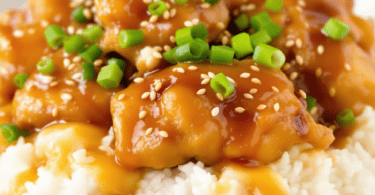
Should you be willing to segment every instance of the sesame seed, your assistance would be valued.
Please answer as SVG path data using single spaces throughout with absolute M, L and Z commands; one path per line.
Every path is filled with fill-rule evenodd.
M 65 58 L 63 61 L 63 63 L 64 67 L 68 67 L 71 63 L 69 59 Z
M 174 36 L 170 36 L 169 38 L 171 43 L 175 43 L 175 37 Z
M 337 128 L 336 125 L 330 125 L 329 127 L 330 129 L 335 130 Z
M 150 92 L 146 92 L 142 94 L 141 99 L 146 99 L 150 96 Z
M 13 36 L 19 38 L 24 36 L 24 31 L 20 30 L 16 30 L 14 31 L 13 32 Z
M 162 87 L 162 83 L 160 82 L 156 84 L 155 89 L 156 92 L 160 90 Z
M 119 94 L 118 100 L 120 101 L 124 99 L 125 95 L 126 94 L 121 94 L 120 96 Z
M 141 27 L 145 27 L 149 25 L 149 22 L 147 21 L 142 21 L 140 24 Z
M 228 44 L 229 42 L 229 38 L 227 36 L 223 36 L 222 41 L 222 45 L 224 45 L 224 46 Z
M 252 82 L 256 84 L 261 84 L 261 81 L 257 78 L 252 78 L 251 81 Z
M 298 73 L 296 72 L 292 72 L 290 75 L 290 80 L 294 80 L 298 77 Z
M 250 91 L 250 94 L 254 94 L 258 92 L 258 89 L 254 88 L 250 89 L 249 93 Z
M 210 79 L 210 77 L 206 74 L 201 74 L 201 78 L 206 79 Z
M 93 64 L 95 65 L 93 66 L 101 66 L 103 64 L 103 60 L 99 59 L 98 59 L 96 60 L 95 60 Z
M 42 20 L 41 22 L 41 26 L 45 28 L 49 26 L 49 22 L 45 20 Z
M 158 19 L 158 15 L 152 15 L 149 20 L 150 23 L 156 23 Z
M 73 58 L 73 62 L 78 63 L 82 61 L 82 58 L 79 56 L 77 56 Z
M 240 77 L 241 78 L 249 78 L 250 77 L 250 73 L 245 72 L 241 74 Z
M 254 99 L 254 98 L 251 94 L 247 93 L 243 94 L 244 98 L 249 99 Z
M 198 69 L 196 66 L 190 66 L 189 65 L 188 70 L 194 71 Z
M 271 87 L 274 92 L 279 93 L 279 89 L 277 87 L 273 86 Z
M 280 107 L 279 103 L 275 103 L 274 105 L 274 109 L 276 112 L 279 111 Z
M 221 101 L 225 100 L 224 99 L 223 96 L 219 93 L 216 93 L 216 97 Z
M 298 3 L 301 7 L 305 7 L 306 6 L 306 2 L 302 0 L 299 0 Z
M 170 18 L 170 12 L 168 10 L 163 13 L 163 17 L 166 21 L 167 20 Z
M 289 70 L 291 68 L 291 64 L 289 63 L 285 63 L 285 65 L 283 67 L 284 70 Z
M 294 46 L 295 42 L 294 40 L 288 40 L 285 44 L 285 46 L 289 48 Z
M 144 79 L 139 77 L 137 78 L 136 79 L 135 77 L 134 82 L 139 84 L 144 82 Z
M 303 47 L 302 46 L 302 41 L 299 37 L 296 41 L 296 46 L 299 48 Z
M 141 111 L 139 114 L 139 118 L 142 119 L 147 115 L 147 111 Z
M 154 79 L 154 85 L 158 85 L 156 84 L 161 83 L 161 80 L 160 79 L 156 79 L 155 81 Z
M 304 60 L 300 55 L 296 55 L 296 60 L 299 65 L 303 65 L 304 61 Z
M 203 88 L 197 91 L 197 95 L 202 95 L 206 93 L 206 89 Z
M 169 136 L 167 132 L 165 131 L 159 131 L 159 135 L 164 138 L 167 138 Z
M 344 66 L 347 71 L 351 71 L 351 66 L 347 63 L 346 62 Z
M 226 36 L 231 37 L 233 35 L 227 30 L 225 30 L 224 33 Z
M 83 13 L 86 17 L 86 18 L 90 19 L 92 16 L 92 12 L 87 8 L 85 9 L 84 9 Z
M 329 94 L 332 98 L 333 97 L 336 95 L 336 89 L 333 87 L 329 89 Z
M 218 115 L 220 110 L 219 111 L 219 107 L 216 107 L 212 109 L 211 113 L 213 117 L 217 116 Z
M 57 117 L 58 113 L 58 109 L 57 108 L 53 108 L 52 112 L 52 116 L 55 117 Z
M 75 84 L 75 82 L 71 80 L 65 80 L 65 83 L 70 86 L 74 86 Z
M 325 49 L 323 45 L 319 45 L 317 48 L 317 51 L 319 55 L 322 55 L 323 54 Z
M 67 69 L 69 70 L 73 70 L 76 66 L 74 63 L 70 65 L 69 65 Z
M 150 94 L 150 100 L 153 101 L 156 99 L 156 92 L 155 91 L 151 91 Z
M 83 31 L 83 29 L 77 29 L 76 32 L 76 34 L 81 35 Z
M 208 75 L 211 79 L 215 77 L 215 74 L 211 72 L 208 72 Z
M 170 10 L 170 17 L 174 17 L 176 15 L 177 11 L 175 8 L 174 8 Z
M 168 45 L 166 45 L 163 47 L 164 51 L 170 51 L 171 49 L 172 48 Z
M 244 111 L 246 110 L 242 107 L 236 107 L 235 110 L 235 112 L 240 113 L 246 112 Z
M 81 78 L 82 77 L 82 73 L 75 73 L 72 77 L 72 79 L 76 79 L 77 80 Z
M 261 104 L 256 108 L 259 110 L 264 110 L 267 106 L 263 104 Z
M 195 25 L 199 24 L 200 20 L 197 18 L 196 18 L 192 20 L 192 24 Z
M 185 73 L 185 70 L 181 67 L 179 67 L 175 70 L 180 73 Z
M 193 26 L 193 23 L 190 21 L 185 21 L 184 24 L 186 27 L 189 27 Z
M 322 74 L 322 69 L 321 68 L 317 68 L 315 72 L 316 77 L 320 77 Z
M 143 1 L 145 4 L 149 4 L 153 1 L 151 0 L 144 0 Z
M 160 59 L 162 59 L 164 57 L 160 54 L 162 53 L 157 52 L 153 52 L 152 54 L 155 58 Z
M 260 71 L 259 67 L 258 67 L 254 65 L 250 66 L 251 70 L 256 71 L 254 72 L 259 72 Z
M 310 114 L 314 115 L 315 114 L 318 112 L 318 106 L 317 108 L 316 106 L 312 108 L 310 112 Z
M 70 94 L 65 93 L 61 94 L 61 99 L 65 101 L 70 101 L 72 99 L 72 95 Z
M 232 84 L 236 84 L 236 82 L 230 77 L 226 76 L 226 77 Z
M 211 81 L 209 80 L 211 79 L 207 78 L 205 79 L 200 83 L 203 85 L 205 85 L 209 83 Z
M 210 4 L 208 3 L 204 3 L 200 4 L 200 7 L 204 9 L 206 9 L 210 8 Z
M 160 46 L 154 46 L 154 50 L 158 51 L 159 52 L 160 52 L 164 49 Z
M 48 86 L 53 87 L 54 87 L 58 85 L 58 82 L 56 81 L 53 82 L 49 84 L 51 85 Z
M 306 99 L 307 95 L 305 94 L 307 93 L 302 90 L 299 90 L 299 93 L 303 99 Z
M 30 34 L 34 34 L 36 30 L 34 29 L 29 29 L 26 31 Z
M 148 136 L 153 132 L 153 128 L 148 128 L 145 132 L 145 136 Z
M 220 29 L 225 29 L 225 24 L 223 22 L 219 22 L 215 24 L 217 25 L 216 26 Z
M 250 4 L 246 5 L 241 5 L 240 10 L 243 11 L 251 11 L 256 9 L 256 5 L 254 4 Z

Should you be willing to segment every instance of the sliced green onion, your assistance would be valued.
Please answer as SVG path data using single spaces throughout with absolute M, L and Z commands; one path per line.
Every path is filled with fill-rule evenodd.
M 99 73 L 97 79 L 97 83 L 106 89 L 111 89 L 115 88 L 119 86 L 122 79 L 124 73 L 122 71 L 117 64 L 111 64 L 102 68 Z
M 182 29 L 177 30 L 175 36 L 176 44 L 179 46 L 181 46 L 191 42 L 196 38 L 198 38 L 204 40 L 208 37 L 208 33 L 207 28 L 203 25 L 205 24 L 199 24 L 199 25 L 191 27 L 187 27 Z
M 118 65 L 120 69 L 124 72 L 125 71 L 126 63 L 125 61 L 117 58 L 112 58 L 110 59 L 109 59 L 107 63 L 108 63 L 108 65 L 114 64 Z
M 72 13 L 72 16 L 75 21 L 79 23 L 85 23 L 89 21 L 89 18 L 86 17 L 84 13 L 84 8 L 81 6 L 77 7 Z
M 142 43 L 144 39 L 144 35 L 143 31 L 139 30 L 121 30 L 119 34 L 118 41 L 119 45 L 123 48 L 127 47 L 134 46 L 138 45 Z
M 101 26 L 97 25 L 96 25 L 89 28 L 84 29 L 82 33 L 82 36 L 89 42 L 93 43 L 100 39 L 103 35 L 104 32 Z
M 336 40 L 339 40 L 345 38 L 348 34 L 350 30 L 350 27 L 346 24 L 334 18 L 330 18 L 330 19 L 324 26 L 322 30 L 323 33 Z
M 83 80 L 91 80 L 95 79 L 95 69 L 94 64 L 88 62 L 84 62 L 82 63 L 83 75 Z
M 18 88 L 22 89 L 24 86 L 24 85 L 28 78 L 28 75 L 24 74 L 18 74 L 14 77 L 13 81 L 14 79 L 14 83 Z
M 272 22 L 270 23 L 264 27 L 264 31 L 265 29 L 271 37 L 273 39 L 278 37 L 278 35 L 279 37 L 282 31 L 282 27 L 277 24 L 273 22 Z
M 206 42 L 200 39 L 194 39 L 194 41 L 178 47 L 175 52 L 175 55 L 178 61 L 183 62 L 192 61 L 196 61 L 203 60 L 207 58 L 209 54 L 209 44 Z
M 52 73 L 55 69 L 55 65 L 52 59 L 50 58 L 46 58 L 44 59 L 39 61 L 36 66 L 38 71 L 43 74 L 46 75 Z
M 97 45 L 93 44 L 84 51 L 80 53 L 79 52 L 79 56 L 83 59 L 88 62 L 93 62 L 103 54 L 103 50 L 99 47 Z
M 148 9 L 151 15 L 159 15 L 159 16 L 163 14 L 168 8 L 165 2 L 163 1 L 156 1 L 154 2 L 153 2 L 148 5 Z
M 234 85 L 231 83 L 223 73 L 220 73 L 216 75 L 211 79 L 210 84 L 211 88 L 217 93 L 219 93 L 224 97 L 222 98 L 226 98 L 229 96 L 234 93 L 235 89 Z
M 221 1 L 219 0 L 205 0 L 203 1 L 212 5 L 217 3 Z
M 86 43 L 84 39 L 81 35 L 73 35 L 66 39 L 63 44 L 64 44 L 64 50 L 68 53 L 78 53 L 82 51 L 83 50 Z
M 253 59 L 257 62 L 261 64 L 275 69 L 279 69 L 284 65 L 286 58 L 283 52 L 280 50 L 271 46 L 264 44 L 259 44 L 255 49 L 254 56 L 253 54 Z
M 272 20 L 268 14 L 269 13 L 263 12 L 261 13 L 256 15 L 252 17 L 251 17 L 250 21 L 251 27 L 255 29 L 257 31 L 264 28 L 265 27 L 270 23 L 272 22 Z
M 163 53 L 163 58 L 168 62 L 172 64 L 176 64 L 178 61 L 176 57 L 176 51 L 178 47 L 176 47 L 168 51 Z
M 351 124 L 355 123 L 355 117 L 353 111 L 349 109 L 346 109 L 344 110 L 337 115 L 337 121 L 340 125 L 345 126 L 351 125 Z
M 242 33 L 238 34 L 233 37 L 232 36 L 231 43 L 232 47 L 235 51 L 235 55 L 237 59 L 241 59 L 250 54 L 254 51 L 252 45 L 251 46 L 250 35 L 247 33 Z
M 251 42 L 254 47 L 256 47 L 261 44 L 266 44 L 271 42 L 272 40 L 271 36 L 269 35 L 267 31 L 263 29 L 264 30 L 261 30 L 251 35 L 250 38 Z
M 209 58 L 211 62 L 216 63 L 231 63 L 234 57 L 235 51 L 234 49 L 226 46 L 212 46 Z
M 173 0 L 176 2 L 174 3 L 181 4 L 185 4 L 189 1 L 187 0 Z
M 249 27 L 249 20 L 246 15 L 247 14 L 242 14 L 234 20 L 234 22 L 239 30 L 242 31 Z
M 273 12 L 277 12 L 281 11 L 281 10 L 283 6 L 283 1 L 281 0 L 267 0 L 264 6 L 265 8 L 266 9 Z
M 12 124 L 2 124 L 0 125 L 1 129 L 1 133 L 4 138 L 8 143 L 12 143 L 18 140 L 20 136 L 26 137 L 30 135 L 29 131 L 25 130 L 23 130 L 19 129 L 16 125 Z
M 316 103 L 317 100 L 313 97 L 309 96 L 307 96 L 305 100 L 307 104 L 307 110 L 309 113 L 312 109 L 313 108 L 315 107 Z
M 48 27 L 47 27 L 44 32 L 45 38 L 47 42 L 50 47 L 58 47 L 62 46 L 63 42 L 63 41 L 66 37 L 66 35 L 62 28 L 56 25 L 52 25 Z

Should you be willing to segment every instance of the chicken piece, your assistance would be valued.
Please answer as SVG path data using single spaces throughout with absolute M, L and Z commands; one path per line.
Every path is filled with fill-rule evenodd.
M 101 42 L 101 46 L 107 52 L 116 51 L 131 62 L 137 66 L 138 71 L 142 74 L 146 72 L 155 69 L 162 61 L 158 58 L 148 60 L 150 64 L 146 63 L 142 55 L 140 55 L 140 51 L 148 46 L 154 47 L 158 46 L 162 48 L 166 45 L 173 46 L 175 42 L 170 38 L 175 36 L 176 30 L 186 27 L 184 22 L 195 24 L 202 23 L 207 27 L 209 34 L 208 40 L 214 40 L 224 31 L 230 19 L 230 15 L 224 0 L 208 8 L 203 8 L 199 5 L 203 3 L 200 0 L 188 1 L 188 3 L 181 5 L 168 0 L 166 2 L 170 5 L 167 14 L 158 17 L 157 22 L 149 22 L 151 16 L 148 13 L 148 5 L 142 1 L 124 0 L 120 1 L 104 0 L 95 0 L 96 13 L 98 18 L 106 29 L 104 38 Z M 145 37 L 143 43 L 137 46 L 125 48 L 121 48 L 118 44 L 118 35 L 119 31 L 129 29 L 139 29 L 143 31 Z M 145 26 L 142 23 L 148 22 Z
M 100 86 L 96 81 L 90 80 L 84 81 L 82 77 L 82 67 L 80 63 L 73 63 L 74 56 L 64 57 L 62 50 L 54 54 L 52 58 L 57 69 L 50 75 L 43 75 L 37 71 L 32 74 L 27 81 L 24 88 L 17 91 L 13 101 L 13 108 L 14 118 L 18 126 L 22 128 L 36 127 L 40 128 L 54 121 L 62 120 L 76 122 L 84 122 L 107 126 L 111 126 L 111 118 L 109 104 L 111 98 L 115 92 L 121 90 L 121 86 L 116 89 L 107 90 Z M 72 63 L 64 67 L 63 60 L 68 58 Z
M 46 0 L 33 0 L 28 3 L 27 7 L 21 10 L 11 10 L 1 14 L 0 19 L 0 106 L 10 102 L 16 89 L 13 82 L 13 78 L 19 73 L 31 74 L 36 68 L 36 63 L 40 60 L 41 56 L 46 55 L 51 51 L 46 42 L 44 36 L 44 29 L 50 24 L 56 23 L 61 26 L 67 26 L 67 23 L 70 23 L 69 17 L 71 8 L 64 1 Z
M 331 129 L 316 124 L 306 110 L 304 103 L 294 96 L 292 84 L 281 71 L 260 66 L 256 66 L 252 60 L 235 61 L 233 65 L 224 66 L 212 64 L 205 64 L 197 65 L 198 69 L 194 71 L 188 70 L 189 64 L 184 64 L 148 75 L 143 83 L 131 85 L 126 89 L 118 93 L 111 101 L 111 110 L 116 141 L 116 155 L 120 164 L 126 167 L 152 167 L 157 169 L 176 166 L 185 162 L 192 158 L 208 164 L 212 164 L 224 159 L 244 158 L 257 160 L 263 163 L 269 163 L 281 156 L 283 152 L 287 150 L 296 143 L 308 142 L 320 149 L 327 148 L 334 139 Z M 206 82 L 211 78 L 205 74 L 212 76 L 221 72 L 235 81 L 235 93 L 222 101 Z M 252 74 L 247 78 L 246 74 L 246 72 Z

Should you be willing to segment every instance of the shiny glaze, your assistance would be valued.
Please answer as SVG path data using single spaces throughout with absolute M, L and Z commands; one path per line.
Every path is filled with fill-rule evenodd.
M 311 117 L 305 110 L 305 106 L 293 95 L 293 87 L 281 71 L 260 66 L 260 72 L 252 71 L 249 67 L 255 63 L 250 60 L 235 61 L 234 65 L 227 66 L 207 64 L 199 64 L 197 71 L 188 71 L 189 64 L 183 64 L 176 66 L 185 69 L 185 73 L 173 72 L 173 67 L 147 76 L 144 83 L 131 85 L 126 89 L 116 94 L 111 103 L 111 110 L 116 138 L 116 155 L 120 164 L 130 167 L 145 167 L 162 168 L 175 166 L 193 158 L 209 164 L 213 164 L 224 159 L 244 158 L 257 160 L 263 163 L 270 163 L 296 143 L 308 142 L 321 149 L 327 148 L 333 140 L 332 130 L 316 124 Z M 202 85 L 200 75 L 210 71 L 216 74 L 221 72 L 235 80 L 236 92 L 223 101 L 219 100 L 209 85 Z M 154 102 L 149 99 L 141 99 L 142 94 L 153 89 L 155 79 L 160 79 L 163 85 Z M 252 100 L 246 99 L 242 96 L 253 88 L 259 89 Z M 220 107 L 220 112 L 216 117 L 211 116 L 211 110 L 215 107 Z M 235 113 L 235 108 L 241 106 L 247 110 L 243 113 Z M 251 77 L 246 79 L 239 76 L 244 72 L 251 72 Z M 164 138 L 159 135 L 159 131 L 165 131 L 169 134 L 169 138 Z M 141 111 L 147 111 L 147 116 L 141 120 L 138 116 Z M 154 129 L 151 135 L 145 137 L 145 131 L 150 127 Z M 195 93 L 202 88 L 207 89 L 206 93 L 200 96 Z M 251 82 L 251 78 L 258 78 L 263 83 L 257 84 Z M 268 106 L 263 110 L 256 110 L 261 103 Z M 280 106 L 280 111 L 276 112 L 273 107 L 278 102 Z M 272 86 L 278 87 L 279 93 L 272 90 Z M 118 101 L 120 95 L 125 97 Z

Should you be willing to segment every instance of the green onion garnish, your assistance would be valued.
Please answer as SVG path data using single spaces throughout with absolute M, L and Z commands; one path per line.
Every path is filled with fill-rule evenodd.
M 82 51 L 83 50 L 86 43 L 84 39 L 81 35 L 73 35 L 66 39 L 63 44 L 64 44 L 64 50 L 68 53 L 78 53 Z
M 219 0 L 205 0 L 203 1 L 212 5 L 217 3 L 221 1 Z
M 72 13 L 72 16 L 75 21 L 79 23 L 85 23 L 89 21 L 89 18 L 86 17 L 84 13 L 84 8 L 81 6 L 77 7 Z
M 209 57 L 210 61 L 214 63 L 232 63 L 232 61 L 234 57 L 235 51 L 234 49 L 227 46 L 213 46 L 212 45 L 211 50 Z
M 104 32 L 101 26 L 97 25 L 96 25 L 89 28 L 84 29 L 82 33 L 82 36 L 89 42 L 93 43 L 100 39 L 103 35 Z
M 273 39 L 278 37 L 278 35 L 279 37 L 282 31 L 282 27 L 277 24 L 273 22 L 272 22 L 270 23 L 264 27 L 264 31 L 265 29 L 271 37 Z
M 256 15 L 252 17 L 251 17 L 250 21 L 251 27 L 255 29 L 257 31 L 264 28 L 265 27 L 270 23 L 272 22 L 272 20 L 268 14 L 269 13 L 263 12 L 261 13 Z
M 88 62 L 93 62 L 103 54 L 103 50 L 99 47 L 97 45 L 93 44 L 84 51 L 80 53 L 79 52 L 79 56 L 83 59 Z
M 226 98 L 229 96 L 234 93 L 235 89 L 233 84 L 229 81 L 223 73 L 220 73 L 216 75 L 211 79 L 210 84 L 211 88 L 217 93 L 219 93 L 224 97 L 222 98 Z
M 266 9 L 273 12 L 277 12 L 281 11 L 281 10 L 283 6 L 283 1 L 281 0 L 267 0 L 265 4 L 264 5 L 265 9 Z
M 64 38 L 66 38 L 66 35 L 63 29 L 60 27 L 56 25 L 52 25 L 48 27 L 47 27 L 44 32 L 45 38 L 47 42 L 50 47 L 58 47 L 62 46 Z
M 339 40 L 345 38 L 348 34 L 350 30 L 350 27 L 346 24 L 334 18 L 331 18 L 324 26 L 322 30 L 323 33 L 336 40 Z
M 307 104 L 307 110 L 309 113 L 312 109 L 313 108 L 315 107 L 316 103 L 317 100 L 313 97 L 309 96 L 307 96 L 305 100 Z
M 109 64 L 107 65 L 116 64 L 123 72 L 125 71 L 126 63 L 125 61 L 117 58 L 112 58 L 110 59 L 109 59 L 107 63 Z
M 163 14 L 168 8 L 165 2 L 163 1 L 156 1 L 154 2 L 153 2 L 148 5 L 148 9 L 151 15 L 159 15 L 159 16 Z
M 102 68 L 99 73 L 97 79 L 97 83 L 106 89 L 111 89 L 115 88 L 119 86 L 122 79 L 124 73 L 123 72 L 119 67 L 119 66 L 115 64 L 111 64 Z
M 247 14 L 242 14 L 234 20 L 234 22 L 239 30 L 242 31 L 249 27 L 249 20 L 246 15 Z
M 28 75 L 24 74 L 18 74 L 14 77 L 13 81 L 14 79 L 14 83 L 18 88 L 22 89 L 24 86 L 24 85 L 28 78 Z
M 120 47 L 124 48 L 127 47 L 134 46 L 138 45 L 142 43 L 144 39 L 144 35 L 143 31 L 139 30 L 121 30 L 118 37 L 118 42 L 120 46 Z
M 18 140 L 20 136 L 26 137 L 30 135 L 29 131 L 25 130 L 23 130 L 19 129 L 16 125 L 12 124 L 2 124 L 0 125 L 1 129 L 1 133 L 4 138 L 8 143 L 12 143 Z
M 174 3 L 181 4 L 185 4 L 189 1 L 187 0 L 173 0 L 176 2 Z
M 251 35 L 250 38 L 252 45 L 255 47 L 261 44 L 266 44 L 272 41 L 272 38 L 271 37 L 266 30 L 262 29 L 264 30 L 261 30 Z
M 232 36 L 231 43 L 232 47 L 235 51 L 235 55 L 237 59 L 241 59 L 250 54 L 254 52 L 252 45 L 251 46 L 250 35 L 247 33 L 242 33 L 238 34 L 233 37 Z
M 207 58 L 209 54 L 209 44 L 206 42 L 200 39 L 194 39 L 194 41 L 178 47 L 175 52 L 175 55 L 178 61 L 183 62 L 192 61 L 196 61 L 203 60 Z
M 187 27 L 182 29 L 177 30 L 175 36 L 176 44 L 179 46 L 184 45 L 191 42 L 196 38 L 198 38 L 204 40 L 208 37 L 208 33 L 207 28 L 203 25 L 205 24 L 199 24 L 199 25 L 191 27 Z
M 176 57 L 176 53 L 177 47 L 174 48 L 168 51 L 163 53 L 163 58 L 168 62 L 172 64 L 176 64 L 178 61 Z
M 55 65 L 52 59 L 50 58 L 46 58 L 44 59 L 39 61 L 36 66 L 38 71 L 43 74 L 46 75 L 52 73 L 55 69 Z
M 337 121 L 340 125 L 345 126 L 351 125 L 351 124 L 355 123 L 355 117 L 353 111 L 350 109 L 346 109 L 344 110 L 337 115 Z
M 84 62 L 82 63 L 83 75 L 83 80 L 91 80 L 95 79 L 95 69 L 94 64 L 88 62 Z
M 284 65 L 286 58 L 283 52 L 280 50 L 271 46 L 264 44 L 259 44 L 255 49 L 254 56 L 253 54 L 253 59 L 257 62 L 261 64 L 275 69 L 279 69 Z

